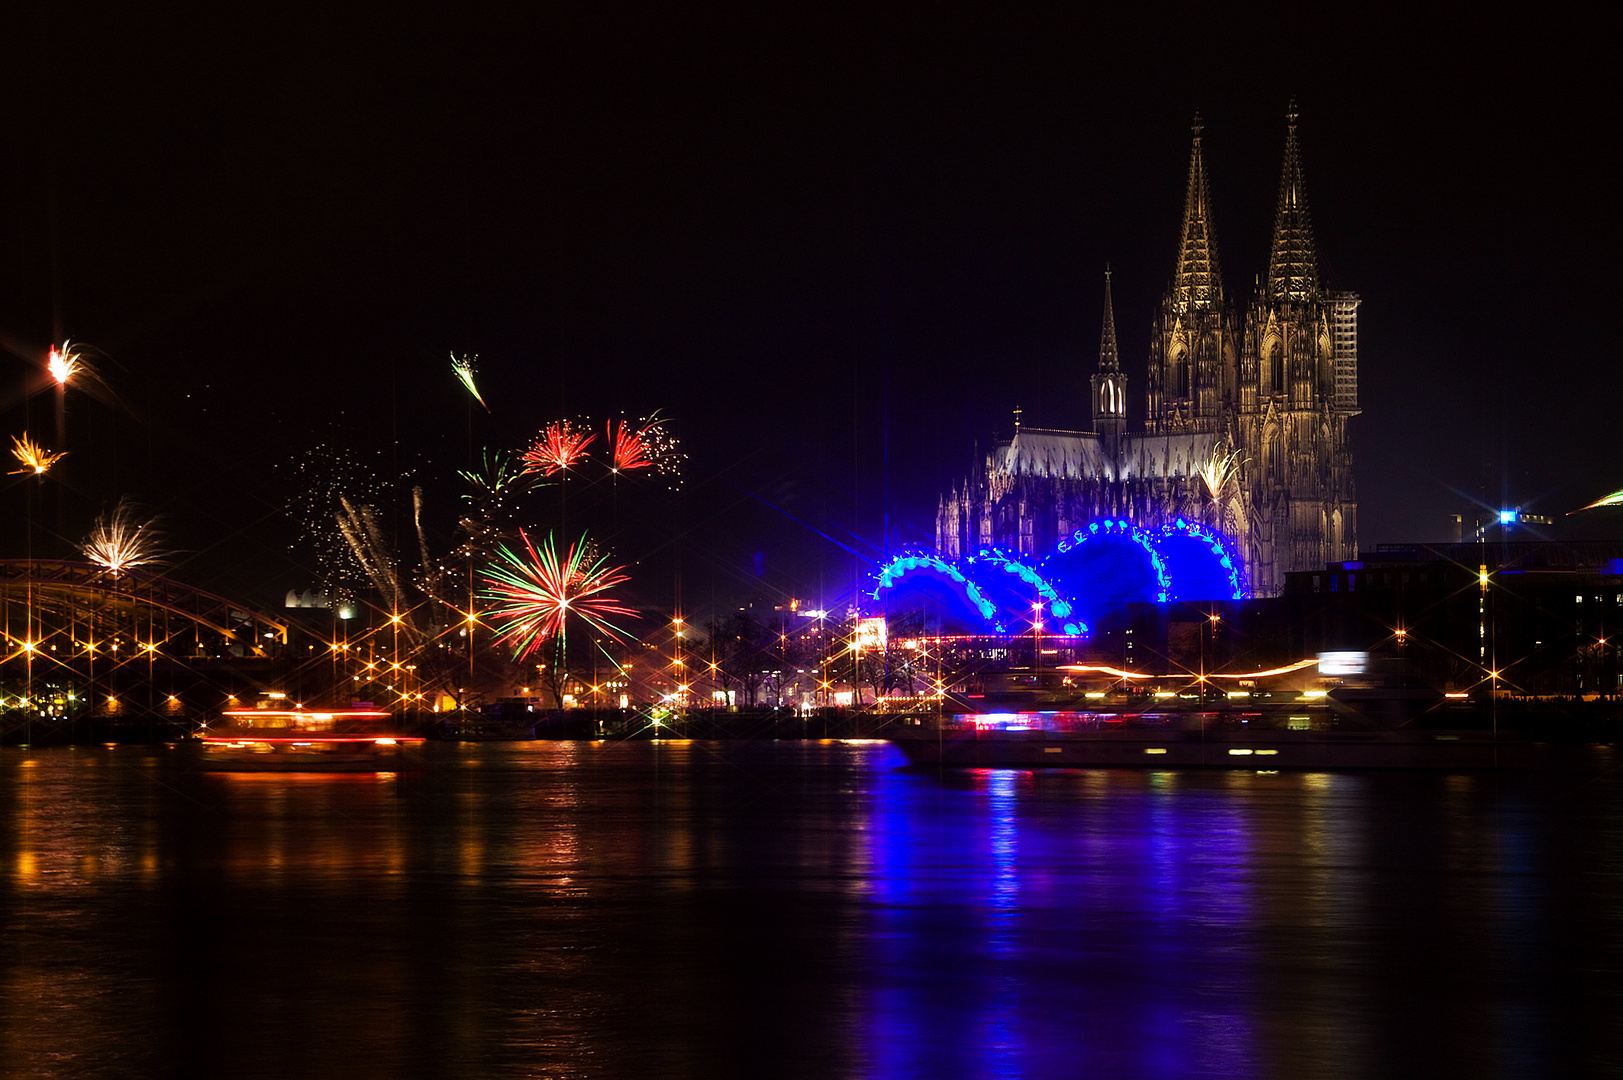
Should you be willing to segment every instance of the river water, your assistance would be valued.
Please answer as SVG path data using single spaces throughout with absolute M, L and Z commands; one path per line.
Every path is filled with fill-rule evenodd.
M 203 774 L 177 748 L 0 749 L 0 1068 L 9 1077 L 1049 1077 L 1613 1076 L 1623 1065 L 1623 784 L 1616 775 L 1316 774 L 1229 772 L 915 770 L 883 742 L 555 743 L 431 745 L 429 769 L 401 776 Z

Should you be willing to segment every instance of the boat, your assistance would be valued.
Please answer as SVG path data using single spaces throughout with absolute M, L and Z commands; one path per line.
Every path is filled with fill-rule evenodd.
M 203 768 L 213 771 L 290 772 L 392 772 L 420 768 L 423 737 L 402 733 L 389 711 L 369 709 L 254 709 L 224 710 L 218 724 L 204 729 L 199 739 Z
M 977 767 L 1044 767 L 1233 768 L 1257 770 L 1390 769 L 1484 769 L 1520 767 L 1529 764 L 1533 745 L 1519 735 L 1485 729 L 1373 728 L 1343 727 L 1325 710 L 1294 717 L 1284 725 L 1271 724 L 1269 716 L 1211 712 L 1144 714 L 1076 713 L 1013 713 L 904 717 L 887 735 L 912 763 Z

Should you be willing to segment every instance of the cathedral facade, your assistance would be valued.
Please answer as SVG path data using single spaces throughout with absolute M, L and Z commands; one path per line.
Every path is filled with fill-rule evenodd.
M 1252 595 L 1278 595 L 1286 573 L 1357 557 L 1357 507 L 1347 423 L 1357 412 L 1357 294 L 1324 289 L 1305 197 L 1294 105 L 1290 114 L 1268 269 L 1242 319 L 1224 287 L 1212 225 L 1209 184 L 1197 118 L 1175 274 L 1152 322 L 1145 430 L 1127 431 L 1128 381 L 1120 366 L 1108 271 L 1098 369 L 1091 377 L 1091 432 L 1022 428 L 1016 410 L 1013 436 L 992 448 L 981 470 L 940 500 L 935 541 L 940 555 L 952 560 L 994 547 L 1038 558 L 1092 520 L 1111 517 L 1153 530 L 1179 518 L 1208 525 L 1225 535 L 1242 561 Z

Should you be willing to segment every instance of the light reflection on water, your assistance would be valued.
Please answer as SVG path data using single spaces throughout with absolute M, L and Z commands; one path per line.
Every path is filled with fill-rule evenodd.
M 529 743 L 432 746 L 433 767 L 417 774 L 317 775 L 201 774 L 175 749 L 0 750 L 0 1065 L 6 1076 L 288 1075 L 636 1077 L 714 1075 L 834 1077 L 1554 1075 L 1615 1067 L 1623 944 L 1623 807 L 1617 778 L 1215 772 L 912 770 L 883 743 Z

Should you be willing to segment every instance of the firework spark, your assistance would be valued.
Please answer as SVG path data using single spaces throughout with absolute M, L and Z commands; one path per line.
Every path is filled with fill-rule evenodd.
M 136 506 L 126 498 L 120 500 L 112 511 L 98 516 L 92 531 L 80 547 L 87 560 L 116 575 L 137 567 L 154 565 L 163 561 L 167 554 L 159 546 L 164 537 L 156 528 L 156 518 L 139 520 Z
M 1220 502 L 1229 489 L 1237 480 L 1239 467 L 1244 462 L 1239 451 L 1226 451 L 1226 444 L 1220 443 L 1214 446 L 1209 460 L 1200 467 L 1199 474 L 1207 489 L 1209 497 L 1215 502 Z
M 452 365 L 454 374 L 476 401 L 489 412 L 489 407 L 482 397 L 476 385 L 478 355 L 465 355 L 458 357 L 452 352 Z
M 611 470 L 615 473 L 649 467 L 653 464 L 648 455 L 648 445 L 645 437 L 647 428 L 634 428 L 623 417 L 617 424 L 610 420 L 608 427 L 608 440 L 612 449 Z
M 55 463 L 65 456 L 67 452 L 53 452 L 46 450 L 33 442 L 26 433 L 20 437 L 14 436 L 13 454 L 24 467 L 17 470 L 12 470 L 11 475 L 42 475 Z
M 516 553 L 504 545 L 498 549 L 499 561 L 487 568 L 485 597 L 498 605 L 489 613 L 498 621 L 498 640 L 513 647 L 515 658 L 521 660 L 536 652 L 545 641 L 563 636 L 572 614 L 595 630 L 619 641 L 625 641 L 625 632 L 608 621 L 614 616 L 638 617 L 635 610 L 605 593 L 628 580 L 621 567 L 607 567 L 605 556 L 591 557 L 585 536 L 560 558 L 551 536 L 538 548 L 521 529 L 522 552 Z
M 656 413 L 639 420 L 635 427 L 623 419 L 616 425 L 612 420 L 609 424 L 609 439 L 612 449 L 611 471 L 616 473 L 646 468 L 663 477 L 673 490 L 681 486 L 681 462 L 687 457 L 680 449 L 680 442 L 666 429 L 666 421 Z
M 48 355 L 47 369 L 59 387 L 63 387 L 81 373 L 88 371 L 81 349 L 65 339 L 61 346 L 52 346 Z
M 293 493 L 285 508 L 299 527 L 289 548 L 302 558 L 313 558 L 319 581 L 331 597 L 351 597 L 370 577 L 337 522 L 342 498 L 349 498 L 353 504 L 382 505 L 386 497 L 386 485 L 380 478 L 380 462 L 376 455 L 359 456 L 337 443 L 320 442 L 287 464 Z
M 591 433 L 565 419 L 547 424 L 523 453 L 522 458 L 527 471 L 538 471 L 547 476 L 569 469 L 586 457 L 586 449 L 596 438 L 595 433 Z

